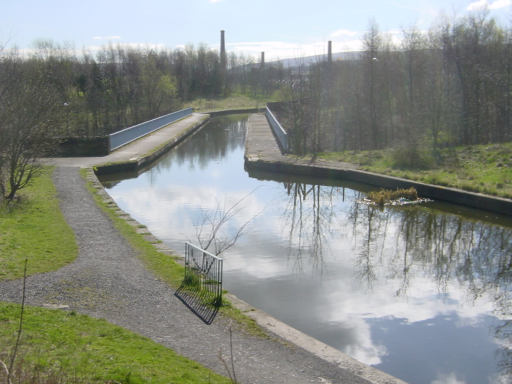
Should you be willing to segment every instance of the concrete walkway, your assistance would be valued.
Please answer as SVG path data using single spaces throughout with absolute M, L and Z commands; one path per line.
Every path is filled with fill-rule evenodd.
M 79 173 L 79 167 L 87 167 L 98 164 L 98 159 L 80 158 L 48 161 L 56 165 L 54 180 L 63 214 L 76 235 L 80 254 L 75 262 L 57 271 L 29 277 L 27 281 L 27 303 L 33 305 L 66 308 L 106 320 L 148 337 L 222 374 L 226 374 L 218 353 L 229 357 L 229 330 L 233 321 L 219 314 L 208 326 L 189 310 L 174 294 L 174 290 L 145 269 L 135 252 L 114 227 L 110 220 L 95 203 Z M 364 365 L 252 308 L 248 304 L 231 297 L 235 305 L 255 318 L 268 332 L 269 338 L 252 336 L 233 324 L 233 351 L 237 377 L 242 383 L 402 383 L 390 376 Z M 179 135 L 204 120 L 204 115 L 195 115 L 179 122 L 173 127 L 168 127 L 165 138 L 156 139 L 154 134 L 131 144 L 121 151 L 100 159 L 100 163 L 115 161 L 131 161 L 161 146 L 162 142 L 174 142 L 172 134 Z M 20 302 L 22 280 L 0 282 L 0 300 Z
M 137 163 L 151 158 L 158 149 L 167 150 L 181 140 L 185 138 L 207 120 L 209 116 L 204 114 L 194 113 L 193 114 L 176 122 L 170 124 L 142 138 L 124 146 L 106 156 L 98 157 L 51 158 L 43 159 L 44 164 L 68 167 L 79 167 L 83 168 L 95 166 L 100 166 L 108 164 L 117 164 L 125 162 Z
M 288 165 L 305 167 L 310 169 L 312 173 L 321 169 L 343 170 L 356 169 L 355 165 L 343 162 L 331 162 L 317 159 L 313 161 L 291 156 L 287 156 L 282 154 L 268 122 L 264 114 L 254 114 L 249 117 L 248 124 L 248 132 L 246 140 L 245 155 L 246 161 L 251 164 L 265 164 L 275 169 L 283 165 Z

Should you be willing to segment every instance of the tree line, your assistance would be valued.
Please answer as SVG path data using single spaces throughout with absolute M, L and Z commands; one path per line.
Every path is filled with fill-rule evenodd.
M 377 24 L 372 21 L 363 39 L 364 48 L 358 59 L 332 62 L 319 62 L 309 68 L 298 69 L 292 74 L 285 93 L 288 102 L 277 109 L 289 132 L 293 151 L 300 154 L 323 151 L 358 150 L 400 147 L 412 154 L 419 148 L 429 148 L 435 156 L 441 147 L 502 142 L 512 140 L 511 120 L 512 106 L 512 31 L 499 25 L 484 13 L 458 19 L 452 22 L 444 21 L 425 32 L 412 28 L 403 31 L 400 45 L 393 43 L 390 38 L 380 32 Z
M 231 53 L 223 61 L 219 52 L 202 45 L 173 50 L 144 48 L 131 48 L 110 45 L 93 54 L 87 51 L 77 54 L 72 49 L 46 41 L 36 43 L 35 52 L 28 57 L 19 54 L 14 50 L 4 51 L 0 59 L 0 72 L 18 83 L 24 82 L 21 78 L 15 79 L 9 72 L 13 65 L 23 68 L 23 74 L 46 73 L 43 87 L 56 93 L 54 102 L 56 109 L 52 112 L 60 115 L 60 123 L 52 126 L 55 135 L 101 136 L 140 122 L 174 111 L 195 98 L 225 97 L 237 91 L 247 94 L 270 92 L 272 81 L 267 81 L 267 76 L 284 75 L 271 66 L 262 69 L 251 57 Z
M 85 51 L 77 55 L 74 50 L 48 41 L 40 41 L 31 55 L 22 54 L 15 49 L 0 48 L 0 202 L 13 200 L 16 192 L 27 184 L 38 171 L 36 160 L 43 153 L 50 151 L 58 138 L 77 137 L 81 138 L 103 136 L 135 124 L 181 109 L 189 101 L 196 98 L 224 97 L 237 92 L 252 95 L 268 95 L 279 82 L 275 77 L 284 76 L 282 67 L 262 66 L 254 62 L 252 58 L 233 54 L 223 57 L 216 51 L 201 45 L 196 48 L 192 46 L 174 50 L 156 50 L 148 48 L 128 48 L 118 45 L 105 47 L 94 54 Z

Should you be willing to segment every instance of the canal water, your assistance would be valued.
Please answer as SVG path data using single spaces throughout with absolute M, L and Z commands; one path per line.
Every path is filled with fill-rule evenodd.
M 361 361 L 412 383 L 508 383 L 512 381 L 512 308 L 511 304 L 512 220 L 483 212 L 440 203 L 429 203 L 418 206 L 376 208 L 360 202 L 370 187 L 336 180 L 304 179 L 266 174 L 248 174 L 244 169 L 244 143 L 247 123 L 243 117 L 214 118 L 203 130 L 159 160 L 153 167 L 134 178 L 104 181 L 107 190 L 120 207 L 149 228 L 151 232 L 175 250 L 183 252 L 185 240 L 197 243 L 198 236 L 204 238 L 211 230 L 211 224 L 228 212 L 226 223 L 217 234 L 217 240 L 227 240 L 244 228 L 236 244 L 224 253 L 224 284 L 227 289 L 254 306 Z

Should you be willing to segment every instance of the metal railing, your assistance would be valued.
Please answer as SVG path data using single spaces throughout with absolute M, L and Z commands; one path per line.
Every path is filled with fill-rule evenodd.
M 289 147 L 288 146 L 288 135 L 277 119 L 271 111 L 267 105 L 266 107 L 265 114 L 277 139 L 280 146 L 283 152 L 288 152 Z
M 222 303 L 222 288 L 223 266 L 223 259 L 212 254 L 186 241 L 185 246 L 185 277 L 182 286 L 189 291 L 200 297 L 204 304 L 210 304 L 219 307 Z
M 193 110 L 192 107 L 174 112 L 124 129 L 109 135 L 109 150 L 112 151 L 132 142 L 137 139 L 155 131 L 173 122 L 191 114 Z

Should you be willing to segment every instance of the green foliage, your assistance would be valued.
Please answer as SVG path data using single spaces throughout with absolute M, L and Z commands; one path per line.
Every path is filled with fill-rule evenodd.
M 200 285 L 200 276 L 196 273 L 193 271 L 190 272 L 185 274 L 185 276 L 183 280 L 183 286 L 184 286 L 191 289 L 199 289 Z
M 228 379 L 219 375 L 159 344 L 108 322 L 69 312 L 31 307 L 25 308 L 20 360 L 27 377 L 55 375 L 61 380 L 55 382 L 73 382 L 104 383 L 108 382 L 133 383 L 229 383 Z M 12 345 L 18 324 L 20 305 L 0 303 L 0 359 L 5 359 L 9 349 L 5 347 Z
M 428 169 L 432 166 L 433 160 L 431 157 L 429 157 L 425 151 L 417 150 L 419 149 L 415 146 L 404 147 L 406 146 L 392 150 L 391 155 L 392 167 L 399 169 Z
M 195 111 L 202 112 L 221 111 L 219 110 L 237 109 L 260 108 L 266 104 L 267 100 L 266 98 L 259 98 L 241 94 L 236 94 L 228 97 L 216 98 L 196 98 L 187 103 L 187 106 L 193 107 Z
M 228 68 L 221 68 L 219 53 L 203 45 L 196 48 L 188 45 L 185 49 L 165 50 L 137 49 L 111 46 L 102 48 L 94 55 L 86 54 L 78 56 L 65 47 L 61 47 L 51 42 L 44 42 L 38 46 L 33 54 L 16 61 L 17 66 L 30 75 L 45 73 L 43 88 L 57 95 L 56 103 L 52 98 L 51 110 L 52 124 L 46 124 L 54 137 L 101 136 L 176 110 L 192 100 L 203 99 L 206 105 L 197 109 L 206 110 L 261 106 L 285 76 L 280 66 L 270 65 L 260 68 L 250 66 L 246 58 L 231 54 Z M 38 118 L 45 111 L 51 109 L 47 106 L 49 98 L 36 96 L 43 92 L 27 93 L 39 101 L 22 106 L 10 96 L 0 104 L 0 115 L 4 117 L 3 111 L 8 110 L 9 114 L 19 119 Z M 23 89 L 28 82 L 12 76 L 3 76 L 14 61 L 0 60 L 0 95 L 7 95 L 6 79 L 12 78 L 13 89 Z M 5 58 L 17 56 L 14 50 L 1 52 Z M 38 106 L 45 106 L 36 113 L 23 113 L 28 110 L 35 110 Z M 13 111 L 5 107 L 12 98 Z M 227 104 L 220 100 L 227 96 L 231 98 Z M 35 123 L 46 123 L 49 119 L 45 117 Z M 35 124 L 27 124 L 30 128 Z
M 28 275 L 56 270 L 73 261 L 79 253 L 74 235 L 60 211 L 56 195 L 56 191 L 51 178 L 53 168 L 44 168 L 41 174 L 33 180 L 33 183 L 20 193 L 18 200 L 8 205 L 0 206 L 0 266 L 0 279 L 15 279 L 23 276 L 24 259 L 28 257 Z

